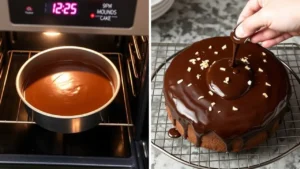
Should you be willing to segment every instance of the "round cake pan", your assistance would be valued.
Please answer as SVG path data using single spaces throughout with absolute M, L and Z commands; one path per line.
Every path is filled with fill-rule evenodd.
M 113 101 L 117 95 L 120 89 L 120 76 L 118 71 L 114 64 L 105 56 L 95 51 L 85 48 L 73 46 L 63 46 L 48 49 L 41 52 L 35 55 L 25 62 L 20 69 L 17 75 L 16 80 L 16 89 L 19 96 L 25 105 L 28 115 L 32 117 L 33 121 L 37 123 L 40 126 L 48 130 L 56 132 L 65 133 L 76 133 L 84 131 L 93 128 L 101 122 L 103 113 L 105 113 L 109 106 Z M 64 61 L 66 60 L 73 60 L 78 61 L 96 66 L 102 70 L 110 78 L 113 88 L 113 95 L 108 102 L 95 110 L 78 115 L 70 116 L 55 115 L 44 111 L 40 110 L 32 105 L 25 99 L 24 92 L 26 81 L 30 76 L 36 72 L 41 65 L 45 65 L 48 63 L 60 61 Z

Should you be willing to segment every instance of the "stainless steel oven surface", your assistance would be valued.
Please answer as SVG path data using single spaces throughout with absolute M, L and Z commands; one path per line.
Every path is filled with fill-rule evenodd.
M 148 77 L 149 70 L 148 31 L 148 0 L 128 0 L 124 1 L 114 0 L 28 0 L 21 1 L 17 0 L 2 0 L 0 4 L 1 16 L 0 21 L 0 138 L 0 167 L 13 168 L 51 168 L 58 167 L 62 168 L 77 167 L 85 168 L 89 167 L 108 168 L 148 168 L 148 90 L 149 86 Z M 97 126 L 83 132 L 68 134 L 53 132 L 42 127 L 35 122 L 35 117 L 28 110 L 18 95 L 15 84 L 17 74 L 23 64 L 29 59 L 44 50 L 61 46 L 73 46 L 82 47 L 96 51 L 107 57 L 118 70 L 120 77 L 120 90 L 112 103 L 108 106 L 105 114 L 101 115 L 101 121 Z
M 122 0 L 124 1 L 116 0 L 21 0 L 0 0 L 0 9 L 1 13 L 0 18 L 1 23 L 0 26 L 0 30 L 21 31 L 55 31 L 71 33 L 81 33 L 104 34 L 113 35 L 111 34 L 126 35 L 148 35 L 149 21 L 148 16 L 149 18 L 148 0 Z

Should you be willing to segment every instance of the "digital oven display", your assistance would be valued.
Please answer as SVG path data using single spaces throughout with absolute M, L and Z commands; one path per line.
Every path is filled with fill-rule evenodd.
M 76 2 L 50 2 L 47 4 L 46 5 L 47 8 L 48 4 L 51 8 L 51 13 L 55 15 L 68 15 L 72 16 L 73 15 L 77 15 L 78 13 L 78 3 Z
M 70 0 L 8 0 L 9 4 L 10 18 L 12 23 L 17 24 L 51 25 L 74 26 L 110 27 L 129 28 L 133 26 L 136 8 L 137 0 Z

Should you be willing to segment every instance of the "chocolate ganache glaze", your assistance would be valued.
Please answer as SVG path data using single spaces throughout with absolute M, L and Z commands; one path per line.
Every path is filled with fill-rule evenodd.
M 290 96 L 290 86 L 287 71 L 278 59 L 269 50 L 265 49 L 259 45 L 246 41 L 238 39 L 234 44 L 230 37 L 226 36 L 206 39 L 193 44 L 174 57 L 164 76 L 164 84 L 163 88 L 164 92 L 166 106 L 171 112 L 174 123 L 180 123 L 184 131 L 183 137 L 187 137 L 188 126 L 191 125 L 194 130 L 198 140 L 196 145 L 199 145 L 202 136 L 207 133 L 213 132 L 227 144 L 234 138 L 243 136 L 252 131 L 264 128 L 271 121 L 284 111 L 286 111 L 287 103 Z M 238 43 L 238 50 L 236 50 L 236 43 Z
M 181 136 L 179 132 L 178 132 L 176 128 L 171 128 L 168 132 L 169 137 L 173 138 L 177 138 Z
M 109 78 L 99 68 L 77 61 L 59 61 L 61 62 L 51 63 L 37 69 L 35 73 L 30 75 L 24 90 L 25 98 L 29 103 L 38 109 L 51 114 L 66 116 L 78 115 L 90 112 L 99 108 L 110 100 L 113 95 L 113 87 Z

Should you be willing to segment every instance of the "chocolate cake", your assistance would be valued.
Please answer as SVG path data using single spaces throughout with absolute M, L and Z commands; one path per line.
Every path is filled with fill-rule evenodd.
M 273 53 L 257 44 L 254 44 L 248 41 L 244 41 L 239 45 L 235 44 L 228 35 L 228 37 L 216 37 L 203 40 L 193 44 L 175 56 L 165 73 L 163 89 L 168 116 L 178 132 L 175 132 L 173 128 L 168 134 L 172 137 L 176 137 L 180 134 L 195 145 L 222 152 L 235 152 L 251 148 L 259 144 L 265 140 L 276 131 L 284 114 L 288 111 L 288 101 L 290 97 L 290 86 L 287 71 L 280 61 L 275 57 Z
M 113 87 L 111 81 L 104 72 L 96 67 L 77 61 L 61 61 L 59 62 L 51 63 L 42 67 L 38 68 L 38 71 L 30 76 L 24 91 L 25 99 L 31 104 L 38 109 L 51 114 L 65 116 L 72 116 L 87 113 L 97 109 L 107 103 L 113 95 Z

